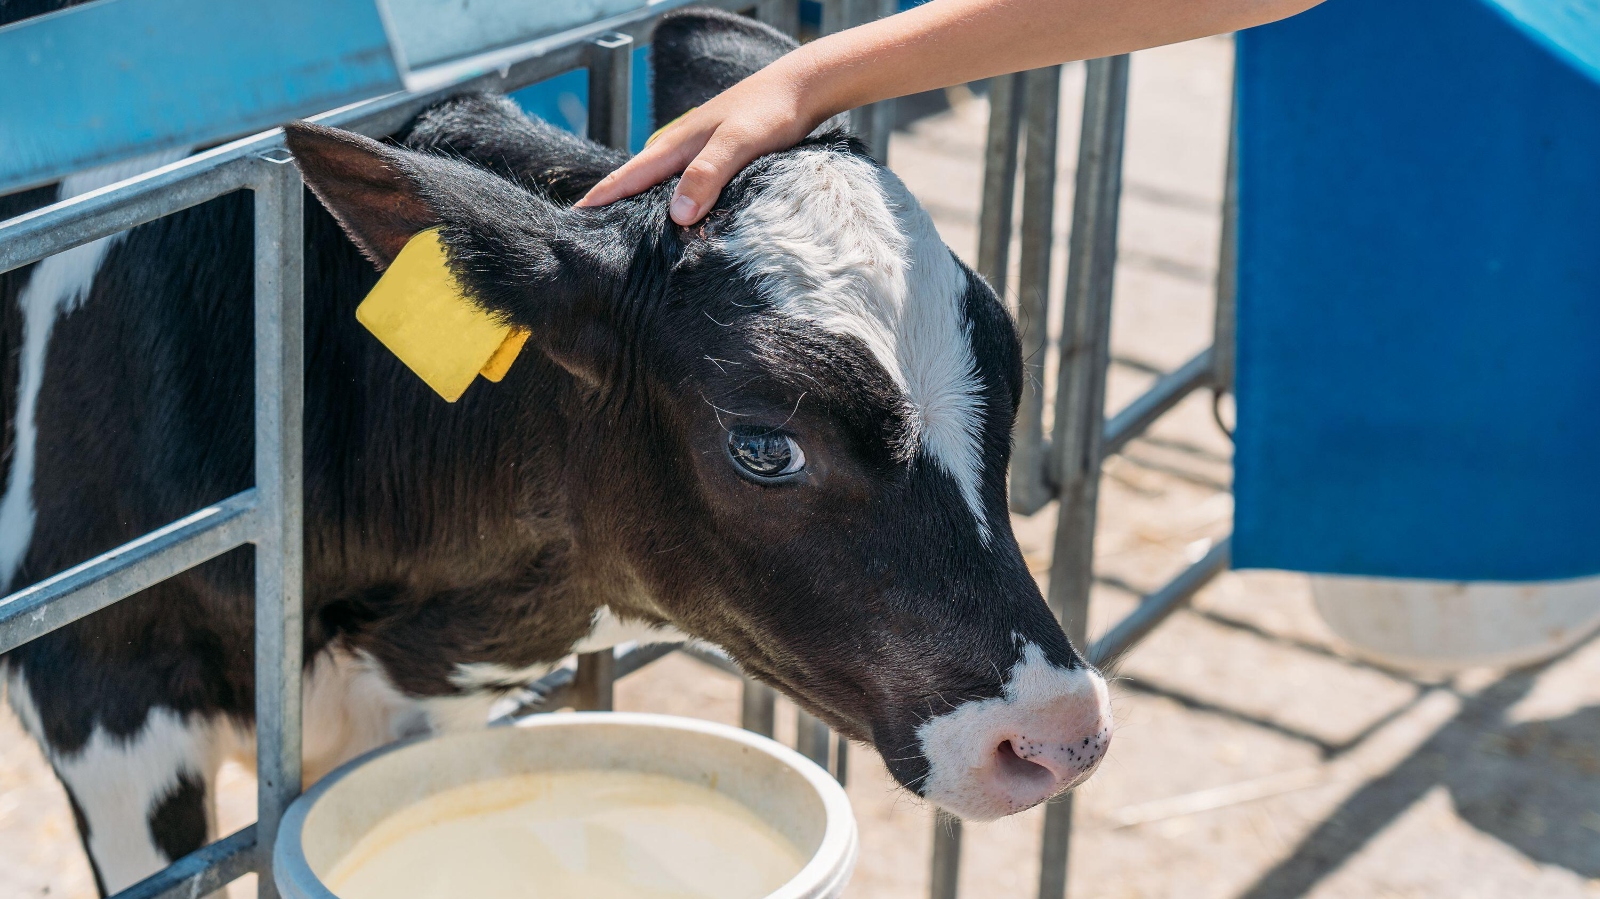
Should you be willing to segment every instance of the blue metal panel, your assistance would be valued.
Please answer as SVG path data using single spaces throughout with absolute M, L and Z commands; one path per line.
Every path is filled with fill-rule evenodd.
M 1571 63 L 1587 72 L 1590 77 L 1600 81 L 1600 0 L 1486 0 L 1536 40 L 1549 46 L 1553 52 L 1566 56 Z
M 1600 104 L 1600 85 L 1573 49 L 1600 44 L 1600 17 L 1571 2 L 1544 4 L 1562 33 L 1538 40 L 1488 0 L 1333 0 L 1301 16 L 1240 35 L 1240 175 L 1238 401 L 1235 560 L 1239 566 L 1417 578 L 1508 580 L 1552 579 L 1600 573 Z M 1506 8 L 1532 9 L 1536 4 L 1504 0 Z
M 586 125 L 587 107 L 587 72 L 578 69 L 509 94 L 529 114 L 576 133 L 582 133 Z M 634 49 L 632 64 L 632 103 L 630 123 L 630 150 L 637 152 L 652 133 L 650 91 L 650 47 L 645 45 Z
M 526 0 L 385 0 L 396 41 L 401 47 L 406 67 L 414 70 L 557 33 L 647 5 L 647 0 L 562 0 L 558 3 L 531 3 Z
M 205 0 L 105 0 L 0 28 L 0 121 L 0 191 L 51 180 L 73 170 L 160 149 L 201 145 L 399 89 L 402 83 L 375 0 L 276 0 L 261 2 Z

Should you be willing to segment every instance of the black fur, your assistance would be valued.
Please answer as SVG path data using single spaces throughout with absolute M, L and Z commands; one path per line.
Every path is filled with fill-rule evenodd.
M 682 230 L 665 217 L 669 184 L 599 210 L 568 205 L 623 157 L 523 116 L 505 99 L 472 95 L 428 109 L 389 145 L 310 126 L 291 126 L 288 141 L 317 199 L 306 199 L 305 651 L 308 661 L 333 643 L 370 655 L 400 690 L 415 696 L 454 695 L 457 665 L 485 661 L 516 668 L 563 657 L 604 603 L 623 616 L 671 623 L 724 647 L 744 666 L 850 737 L 874 742 L 902 783 L 916 786 L 927 772 L 914 732 L 951 697 L 999 696 L 1023 634 L 1063 668 L 1082 664 L 1044 604 L 1008 527 L 1004 476 L 1022 369 L 1014 327 L 990 289 L 971 273 L 965 308 L 984 385 L 983 495 L 993 540 L 983 547 L 954 480 L 905 442 L 907 408 L 863 344 L 779 321 L 716 239 L 734 210 L 762 189 L 763 159 L 733 181 L 704 225 Z M 33 582 L 252 485 L 251 197 L 241 192 L 138 228 L 110 254 L 82 308 L 56 322 L 40 404 L 36 532 L 16 584 Z M 241 548 L 21 648 L 7 660 L 27 679 L 50 745 L 61 754 L 81 749 L 96 726 L 122 738 L 139 732 L 151 710 L 252 721 L 253 559 Z M 477 383 L 457 404 L 445 404 L 354 321 L 354 309 L 413 230 L 440 224 L 453 269 L 481 305 L 534 335 L 502 384 Z M 691 12 L 666 17 L 656 39 L 657 117 L 676 115 L 792 46 L 763 26 L 722 14 Z M 733 471 L 724 447 L 730 420 L 800 434 L 810 463 L 790 484 L 761 487 Z M 192 789 L 183 788 L 159 808 L 163 852 L 193 849 Z M 857 154 L 850 139 L 828 134 L 808 143 Z M 8 313 L 0 346 L 16 346 L 18 322 Z M 0 370 L 0 394 L 15 395 L 15 367 Z
M 182 771 L 168 793 L 156 803 L 149 813 L 148 825 L 155 845 L 169 861 L 174 861 L 204 846 L 207 838 L 206 790 L 204 778 L 192 772 Z
M 713 97 L 799 46 L 792 38 L 757 20 L 720 10 L 691 8 L 664 15 L 653 33 L 651 59 L 655 79 L 652 96 L 652 114 L 658 128 Z
M 88 859 L 93 879 L 98 893 L 103 896 L 108 893 L 98 865 L 89 850 L 89 841 L 91 833 L 90 825 L 78 802 L 76 797 L 70 788 L 64 788 L 73 817 L 75 826 L 82 846 Z

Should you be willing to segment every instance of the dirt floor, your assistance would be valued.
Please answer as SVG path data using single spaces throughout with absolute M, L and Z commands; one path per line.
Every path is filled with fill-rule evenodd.
M 1518 672 L 1475 671 L 1444 680 L 1401 676 L 1354 660 L 1340 650 L 1312 607 L 1307 579 L 1282 572 L 1225 574 L 1126 659 L 1115 674 L 1116 739 L 1099 774 L 1078 793 L 1070 891 L 1074 897 L 1318 897 L 1572 897 L 1600 895 L 1600 645 L 1588 643 L 1543 668 Z M 1109 407 L 1114 408 L 1209 343 L 1232 43 L 1211 39 L 1135 55 Z M 1230 443 L 1213 422 L 1209 395 L 1194 396 L 1108 465 L 1102 491 L 1091 632 L 1099 632 L 1230 530 Z M 31 742 L 0 712 L 0 898 L 93 896 L 65 800 Z M 934 215 L 949 244 L 972 259 L 985 106 L 981 98 L 955 92 L 951 108 L 920 118 L 894 137 L 891 161 Z M 927 894 L 932 813 L 896 789 L 870 749 L 852 749 L 849 789 L 862 830 L 861 862 L 847 895 L 856 899 L 909 899 Z M 962 897 L 1034 896 L 1042 814 L 1037 810 L 1007 821 L 965 829 Z M 676 655 L 618 686 L 618 706 L 738 722 L 738 681 Z M 1065 245 L 1083 68 L 1070 66 L 1064 86 L 1062 171 L 1057 246 Z M 1054 506 L 1015 524 L 1034 572 L 1048 572 Z M 230 772 L 223 818 L 236 825 L 250 819 L 251 780 Z M 780 703 L 780 738 L 793 738 L 794 710 Z

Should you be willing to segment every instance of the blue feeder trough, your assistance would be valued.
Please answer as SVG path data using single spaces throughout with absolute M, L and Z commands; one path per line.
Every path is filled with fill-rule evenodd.
M 1239 212 L 1236 564 L 1351 577 L 1318 580 L 1318 596 L 1336 629 L 1390 661 L 1522 661 L 1566 646 L 1600 623 L 1600 497 L 1600 4 L 1592 0 L 1332 0 L 1306 14 L 1239 35 Z M 1466 597 L 1503 593 L 1485 605 Z

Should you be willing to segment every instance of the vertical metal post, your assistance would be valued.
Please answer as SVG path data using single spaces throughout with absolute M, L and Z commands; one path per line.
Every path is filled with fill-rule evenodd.
M 769 738 L 773 736 L 775 729 L 775 714 L 776 692 L 770 687 L 746 676 L 743 681 L 741 704 L 741 727 Z
M 580 655 L 573 683 L 573 707 L 581 711 L 612 711 L 614 706 L 615 657 L 614 650 L 607 649 Z
M 796 750 L 825 769 L 829 768 L 830 737 L 828 728 L 823 722 L 802 709 L 797 711 Z
M 1028 74 L 1021 72 L 989 78 L 989 128 L 984 146 L 984 190 L 978 215 L 978 271 L 1003 298 L 1011 259 L 1011 210 L 1016 192 L 1016 173 L 1022 129 L 1022 115 Z M 939 811 L 933 816 L 933 861 L 928 895 L 936 899 L 954 899 L 962 860 L 962 818 Z M 1054 193 L 1054 115 L 1050 115 L 1050 149 L 1039 152 L 1051 162 L 1050 193 Z M 1050 283 L 1050 238 L 1045 234 L 1045 284 Z M 1044 470 L 1041 464 L 1033 464 L 1034 470 Z M 1035 433 L 1039 417 L 1035 409 Z
M 587 133 L 591 139 L 610 147 L 628 150 L 630 137 L 632 38 L 622 33 L 608 33 L 592 40 L 586 49 L 588 80 L 588 106 Z M 615 654 L 611 648 L 580 655 L 574 683 L 574 706 L 582 711 L 611 711 L 614 706 Z
M 255 544 L 255 667 L 258 795 L 257 860 L 260 899 L 276 899 L 278 894 L 271 873 L 271 855 L 282 814 L 301 789 L 301 687 L 304 637 L 302 597 L 302 528 L 303 290 L 302 183 L 287 152 L 279 150 L 251 161 L 259 171 L 254 183 L 255 425 L 255 475 L 259 529 Z
M 1025 387 L 1014 430 L 1014 448 L 1011 467 L 1010 508 L 1018 514 L 1034 514 L 1054 497 L 1053 480 L 1049 475 L 1042 428 L 1044 361 L 1049 337 L 1048 314 L 1058 140 L 1061 67 L 1053 66 L 1026 73 L 1026 155 L 1023 178 L 1017 321 L 1022 340 Z
M 1214 320 L 1213 353 L 1213 386 L 1218 397 L 1234 389 L 1236 350 L 1236 304 L 1238 189 L 1237 86 L 1235 86 L 1233 103 L 1230 112 L 1224 196 L 1221 218 L 1221 237 L 1219 249 Z
M 1018 73 L 990 78 L 988 82 L 989 115 L 985 147 L 983 184 L 980 208 L 977 269 L 1003 298 L 1007 287 L 1013 212 L 1026 74 Z
M 820 0 L 822 8 L 820 35 L 827 35 L 841 31 L 850 26 L 848 18 L 850 13 L 849 6 L 853 0 Z
M 958 892 L 959 867 L 962 837 L 961 820 L 942 810 L 937 810 L 934 821 L 933 844 L 929 899 L 956 899 Z
M 611 32 L 592 39 L 586 49 L 586 65 L 588 77 L 587 137 L 609 147 L 627 150 L 630 140 L 629 127 L 630 123 L 633 39 L 626 34 Z
M 871 156 L 881 163 L 887 163 L 889 141 L 893 129 L 895 112 L 895 101 L 891 99 L 878 102 L 850 111 L 850 130 L 861 138 Z M 845 27 L 852 27 L 894 14 L 899 10 L 897 0 L 843 0 L 847 9 L 845 15 Z
M 1109 354 L 1110 316 L 1115 268 L 1129 61 L 1126 55 L 1089 61 L 1088 65 L 1074 203 L 1053 448 L 1060 499 L 1048 601 L 1073 643 L 1086 652 L 1086 630 L 1104 423 L 1104 393 Z M 1066 894 L 1072 804 L 1070 795 L 1047 805 L 1040 873 L 1039 899 L 1063 899 Z
M 833 772 L 836 780 L 842 786 L 847 786 L 848 782 L 849 760 L 849 740 L 840 733 L 835 739 L 834 748 L 834 763 Z
M 757 5 L 757 19 L 790 36 L 797 36 L 799 29 L 799 0 L 762 0 Z

